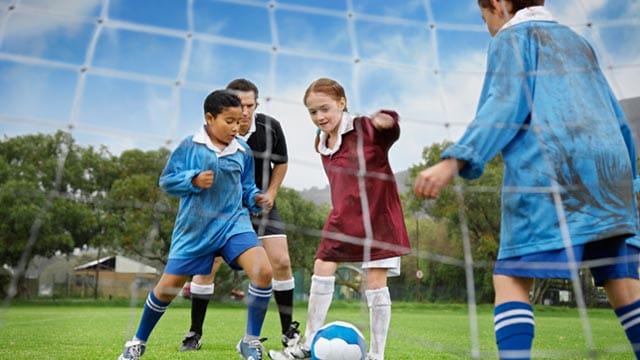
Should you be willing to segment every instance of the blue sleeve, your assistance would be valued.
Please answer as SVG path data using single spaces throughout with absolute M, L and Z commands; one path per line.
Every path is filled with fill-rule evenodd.
M 530 105 L 533 82 L 532 76 L 525 76 L 529 67 L 527 57 L 515 45 L 516 41 L 515 34 L 506 32 L 493 39 L 489 48 L 487 70 L 479 103 L 475 118 L 457 143 L 443 152 L 442 159 L 453 158 L 466 161 L 466 165 L 460 170 L 460 176 L 470 179 L 476 178 L 482 175 L 485 164 L 506 147 L 518 133 L 530 118 Z
M 244 168 L 241 177 L 242 188 L 243 204 L 249 209 L 250 213 L 256 214 L 261 212 L 262 208 L 258 206 L 255 200 L 255 196 L 260 193 L 260 191 L 255 184 L 254 163 L 253 154 L 247 145 L 247 150 L 244 155 Z
M 207 167 L 201 166 L 200 162 L 195 153 L 193 145 L 188 145 L 186 141 L 178 146 L 172 153 L 160 177 L 159 182 L 160 187 L 166 192 L 172 195 L 182 197 L 194 193 L 199 193 L 203 189 L 193 186 L 191 180 L 206 168 L 217 171 L 217 164 L 207 164 Z

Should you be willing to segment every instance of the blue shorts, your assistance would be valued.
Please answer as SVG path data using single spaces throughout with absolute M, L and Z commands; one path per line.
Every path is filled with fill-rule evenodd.
M 233 235 L 222 248 L 215 252 L 202 255 L 196 258 L 180 259 L 169 259 L 165 267 L 164 272 L 168 274 L 181 275 L 207 275 L 211 273 L 214 259 L 217 256 L 221 256 L 230 267 L 235 270 L 242 270 L 237 264 L 236 260 L 241 254 L 253 247 L 262 246 L 254 231 Z
M 613 279 L 632 278 L 637 279 L 639 275 L 638 268 L 640 253 L 640 249 L 625 243 L 630 235 L 623 235 L 580 245 L 573 246 L 573 252 L 578 266 L 589 268 L 594 279 L 596 286 L 603 286 L 606 280 Z M 558 278 L 567 279 L 571 278 L 570 266 L 565 249 L 561 249 L 500 260 L 496 262 L 494 269 L 494 275 L 503 275 L 526 278 Z

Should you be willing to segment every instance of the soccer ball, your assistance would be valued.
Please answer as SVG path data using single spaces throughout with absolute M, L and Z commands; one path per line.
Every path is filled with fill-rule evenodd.
M 310 352 L 311 352 L 311 359 L 316 360 L 365 360 L 367 352 L 365 339 L 360 331 L 353 325 L 347 322 L 340 321 L 336 321 L 327 324 L 318 330 L 312 341 Z

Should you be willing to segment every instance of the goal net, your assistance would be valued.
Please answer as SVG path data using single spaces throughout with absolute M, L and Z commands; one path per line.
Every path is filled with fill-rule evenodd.
M 128 149 L 153 150 L 164 148 L 171 150 L 203 122 L 202 103 L 208 93 L 239 77 L 253 81 L 260 88 L 259 110 L 281 121 L 289 148 L 289 169 L 283 186 L 299 191 L 327 186 L 326 177 L 313 146 L 315 129 L 301 100 L 305 89 L 315 78 L 326 77 L 338 80 L 345 88 L 351 113 L 369 115 L 382 108 L 400 112 L 402 135 L 390 152 L 390 161 L 395 171 L 401 172 L 425 162 L 422 150 L 434 144 L 456 140 L 473 118 L 484 77 L 489 36 L 475 1 L 419 0 L 395 1 L 373 0 L 59 0 L 0 0 L 0 121 L 5 139 L 34 134 L 70 133 L 76 144 L 117 155 Z M 590 41 L 615 95 L 622 101 L 631 121 L 638 121 L 640 86 L 640 0 L 548 0 L 546 5 L 559 23 L 566 24 Z M 429 275 L 419 261 L 444 263 L 465 270 L 466 284 L 461 283 L 469 309 L 470 348 L 451 348 L 431 340 L 424 343 L 452 354 L 478 357 L 490 350 L 480 348 L 473 273 L 479 270 L 490 271 L 492 263 L 472 260 L 467 223 L 471 214 L 461 212 L 458 224 L 464 253 L 457 257 L 435 248 L 415 247 L 408 259 L 419 278 Z M 24 237 L 21 254 L 2 264 L 5 272 L 24 274 L 43 234 L 47 214 L 57 210 L 55 199 L 81 197 L 65 179 L 65 175 L 84 165 L 68 157 L 69 149 L 62 146 L 55 150 L 54 183 L 42 188 L 46 191 Z M 594 348 L 584 302 L 577 302 L 587 349 Z M 417 237 L 425 218 L 424 213 L 414 213 L 408 228 Z M 123 198 L 113 206 L 134 208 L 158 205 L 142 204 Z M 499 194 L 499 188 L 470 188 L 464 190 Z M 4 306 L 8 308 L 15 289 L 8 294 Z M 0 167 L 0 180 L 6 185 L 11 179 L 3 177 Z M 84 179 L 92 177 L 85 164 Z M 7 194 L 12 187 L 4 186 L 1 194 Z M 561 349 L 549 356 L 562 357 Z M 401 182 L 401 191 L 411 191 Z M 425 340 L 416 335 L 416 343 Z M 147 246 L 157 246 L 151 239 Z

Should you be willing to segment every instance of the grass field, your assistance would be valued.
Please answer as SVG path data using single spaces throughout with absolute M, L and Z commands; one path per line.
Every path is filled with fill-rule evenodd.
M 0 310 L 0 359 L 63 359 L 67 360 L 116 359 L 122 349 L 124 343 L 135 332 L 141 311 L 141 306 L 130 307 L 125 303 L 115 306 L 111 303 L 48 303 L 13 304 Z M 392 321 L 386 356 L 388 360 L 441 359 L 469 359 L 471 347 L 468 312 L 466 305 L 416 304 L 395 302 L 393 306 Z M 557 308 L 540 306 L 535 308 L 537 328 L 534 346 L 534 358 L 565 359 L 632 359 L 633 355 L 616 318 L 609 309 L 589 310 L 590 324 L 597 354 L 589 358 L 586 348 L 586 343 L 576 309 Z M 144 359 L 226 360 L 239 358 L 235 351 L 235 344 L 244 332 L 245 310 L 241 304 L 211 304 L 205 324 L 202 350 L 183 354 L 177 351 L 183 335 L 188 330 L 190 318 L 188 302 L 179 298 L 165 314 L 150 337 Z M 337 320 L 349 321 L 359 326 L 368 339 L 368 311 L 358 303 L 334 303 L 329 313 L 328 321 Z M 496 359 L 492 323 L 492 307 L 480 305 L 477 312 L 478 317 L 481 358 Z M 276 309 L 272 305 L 266 319 L 263 335 L 270 338 L 264 345 L 269 349 L 279 347 L 279 323 Z M 307 304 L 302 303 L 295 309 L 295 318 L 303 322 Z

